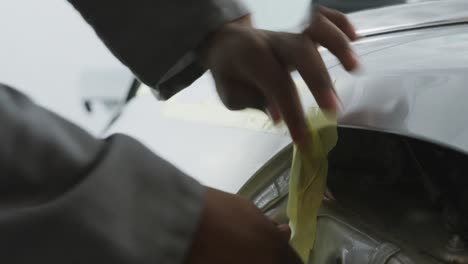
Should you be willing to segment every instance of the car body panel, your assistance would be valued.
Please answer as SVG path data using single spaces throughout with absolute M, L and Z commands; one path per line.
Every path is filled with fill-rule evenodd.
M 349 18 L 355 26 L 359 34 L 364 35 L 369 35 L 380 34 L 402 30 L 414 29 L 414 28 L 451 23 L 458 21 L 466 21 L 468 18 L 468 2 L 464 0 L 445 0 L 441 1 L 428 1 L 398 5 L 362 11 L 350 14 Z
M 468 45 L 468 26 L 462 25 L 449 27 L 420 30 L 417 37 L 413 34 L 397 36 L 391 41 L 398 42 L 391 47 L 378 51 L 369 52 L 361 56 L 363 67 L 362 72 L 356 76 L 351 76 L 339 67 L 334 67 L 331 71 L 336 87 L 344 106 L 343 115 L 338 122 L 342 126 L 349 126 L 395 133 L 431 141 L 468 154 L 468 115 L 468 105 L 464 102 L 468 95 L 468 53 L 466 49 Z M 375 42 L 387 41 L 382 39 Z M 357 44 L 358 53 L 360 48 Z

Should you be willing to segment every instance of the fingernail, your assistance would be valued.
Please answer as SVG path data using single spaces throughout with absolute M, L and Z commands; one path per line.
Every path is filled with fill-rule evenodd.
M 351 51 L 349 53 L 351 60 L 350 70 L 353 71 L 359 68 L 360 63 L 359 62 L 359 58 L 355 52 Z
M 293 140 L 293 141 L 296 145 L 301 146 L 305 144 L 307 140 L 307 128 L 305 127 L 301 128 L 295 128 L 291 129 L 291 136 Z
M 277 227 L 280 231 L 289 231 L 290 229 L 289 225 L 287 224 L 278 224 Z
M 340 102 L 333 85 L 332 87 L 322 94 L 321 97 L 319 106 L 323 109 L 329 111 L 337 111 L 337 110 L 340 106 Z
M 337 113 L 341 113 L 343 111 L 344 107 L 344 105 L 342 101 L 338 95 L 334 87 L 333 90 L 334 96 L 333 94 L 336 104 L 337 102 L 336 107 L 336 109 L 335 109 Z
M 270 118 L 273 122 L 274 124 L 278 124 L 281 120 L 281 116 L 278 110 L 274 107 L 268 107 L 266 111 Z
M 281 117 L 278 112 L 273 111 L 271 114 L 271 117 L 274 123 L 277 124 L 281 121 Z

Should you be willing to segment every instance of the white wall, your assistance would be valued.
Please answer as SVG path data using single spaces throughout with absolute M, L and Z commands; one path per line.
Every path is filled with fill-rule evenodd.
M 0 0 L 0 82 L 11 85 L 28 94 L 39 103 L 74 121 L 94 133 L 100 125 L 102 118 L 93 117 L 86 113 L 81 104 L 81 89 L 85 86 L 89 89 L 94 89 L 100 86 L 113 87 L 120 91 L 129 85 L 131 75 L 110 53 L 95 35 L 93 31 L 66 0 Z
M 256 25 L 261 28 L 268 29 L 286 30 L 297 27 L 303 20 L 306 16 L 310 6 L 311 0 L 243 0 L 245 2 L 252 12 Z

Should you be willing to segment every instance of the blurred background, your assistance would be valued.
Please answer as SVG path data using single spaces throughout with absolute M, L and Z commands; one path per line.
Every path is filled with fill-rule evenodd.
M 24 0 L 7 1 L 3 0 L 0 4 L 0 31 L 1 35 L 0 54 L 0 82 L 10 85 L 27 94 L 40 104 L 75 122 L 92 133 L 96 134 L 107 119 L 109 110 L 112 106 L 112 98 L 120 96 L 126 92 L 132 80 L 132 74 L 116 59 L 112 55 L 95 35 L 93 31 L 66 0 L 50 0 L 46 1 Z M 106 104 L 94 104 L 95 111 L 89 113 L 83 105 L 83 100 L 99 101 L 108 100 Z

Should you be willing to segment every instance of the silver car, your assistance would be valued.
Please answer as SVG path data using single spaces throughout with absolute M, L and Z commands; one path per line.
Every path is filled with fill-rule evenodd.
M 339 142 L 329 157 L 330 167 L 328 181 L 329 192 L 326 196 L 319 214 L 315 247 L 311 255 L 311 263 L 337 264 L 432 263 L 468 263 L 468 167 L 468 0 L 451 0 L 401 5 L 355 13 L 349 16 L 363 37 L 353 45 L 362 62 L 362 70 L 354 75 L 347 74 L 328 50 L 322 50 L 322 55 L 329 69 L 344 107 L 338 122 Z M 207 75 L 167 102 L 157 102 L 143 85 L 107 133 L 120 132 L 130 134 L 204 184 L 248 197 L 270 217 L 278 222 L 287 222 L 286 209 L 292 148 L 290 139 L 285 128 L 273 126 L 262 113 L 251 110 L 232 112 L 224 109 L 217 98 L 211 78 Z M 299 75 L 294 75 L 305 109 L 317 106 Z

